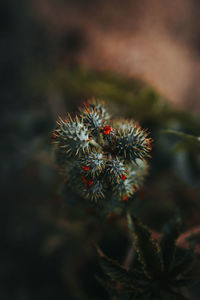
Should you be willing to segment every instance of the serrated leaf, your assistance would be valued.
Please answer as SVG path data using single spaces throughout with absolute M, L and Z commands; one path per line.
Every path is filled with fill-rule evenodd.
M 96 275 L 95 277 L 96 279 L 105 289 L 111 295 L 118 298 L 120 295 L 120 299 L 139 299 L 141 298 L 136 298 L 137 295 L 143 295 L 143 292 L 137 289 L 136 290 L 134 286 L 126 286 L 120 285 L 122 286 L 117 286 L 116 282 L 112 282 L 112 280 L 106 280 Z
M 116 261 L 112 259 L 111 259 L 104 254 L 100 248 L 97 248 L 98 254 L 99 254 L 100 264 L 103 270 L 111 279 L 115 281 L 119 281 L 122 283 L 124 283 L 132 285 L 132 287 L 135 282 L 135 288 L 139 288 L 137 287 L 136 286 L 136 278 L 134 278 L 134 274 L 132 271 L 131 273 L 124 268 Z
M 103 286 L 103 287 L 110 295 L 115 296 L 116 296 L 116 291 L 112 284 L 109 282 L 111 281 L 105 280 L 104 279 L 99 277 L 100 276 L 95 275 L 95 279 L 98 281 L 101 286 Z
M 169 271 L 171 268 L 173 264 L 176 250 L 176 241 L 178 237 L 180 230 L 180 220 L 181 219 L 177 218 L 173 220 L 164 228 L 164 231 L 163 236 L 160 242 L 161 251 L 162 255 L 163 263 L 165 271 Z
M 135 239 L 135 245 L 139 260 L 142 264 L 144 268 L 145 275 L 149 278 L 153 278 L 158 276 L 162 269 L 162 264 L 160 255 L 160 251 L 159 247 L 157 243 L 152 237 L 150 232 L 147 227 L 142 224 L 137 218 L 133 217 L 132 216 L 133 231 Z
M 176 264 L 174 266 L 171 273 L 170 274 L 173 278 L 183 273 L 185 273 L 191 268 L 195 258 L 195 254 L 193 249 L 191 249 L 187 251 L 187 252 L 181 260 Z

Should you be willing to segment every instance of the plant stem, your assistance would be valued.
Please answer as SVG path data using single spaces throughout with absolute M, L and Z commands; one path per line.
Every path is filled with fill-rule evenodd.
M 128 269 L 130 266 L 133 260 L 135 252 L 133 245 L 133 235 L 129 234 L 131 242 L 131 247 L 130 245 L 127 251 L 127 253 L 125 257 L 124 262 L 123 264 L 124 268 Z M 126 215 L 128 226 L 128 228 L 132 227 L 132 223 L 131 216 L 129 211 L 127 211 L 127 215 Z
M 126 255 L 125 258 L 123 265 L 125 269 L 129 269 L 130 266 L 133 260 L 135 252 L 133 246 L 134 245 L 131 245 L 128 250 Z
M 91 145 L 99 149 L 102 147 L 94 140 L 92 138 L 89 142 Z

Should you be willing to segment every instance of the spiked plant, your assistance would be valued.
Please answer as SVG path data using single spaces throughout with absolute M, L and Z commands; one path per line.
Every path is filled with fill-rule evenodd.
M 106 275 L 106 279 L 97 278 L 102 285 L 114 296 L 121 300 L 136 300 L 147 299 L 173 300 L 188 299 L 182 294 L 182 289 L 196 283 L 196 279 L 188 277 L 187 272 L 192 268 L 195 257 L 193 248 L 187 249 L 180 248 L 175 244 L 179 234 L 180 224 L 180 220 L 178 219 L 172 221 L 164 228 L 163 236 L 159 242 L 153 239 L 150 232 L 147 227 L 142 224 L 137 218 L 133 217 L 132 220 L 132 230 L 134 238 L 134 246 L 137 254 L 136 259 L 131 267 L 127 270 L 117 262 L 108 257 L 99 249 L 98 249 L 100 264 Z
M 144 158 L 149 157 L 151 147 L 151 138 L 148 137 L 147 131 L 143 130 L 136 122 L 123 120 L 119 120 L 115 121 L 111 119 L 103 103 L 94 99 L 87 102 L 84 106 L 79 109 L 79 115 L 72 118 L 69 113 L 65 119 L 59 118 L 57 122 L 57 126 L 52 135 L 52 140 L 55 145 L 56 159 L 62 173 L 66 177 L 67 185 L 80 197 L 109 206 L 108 201 L 111 201 L 115 206 L 120 203 L 128 201 L 140 187 L 148 168 L 148 165 Z M 112 201 L 113 197 L 116 200 Z

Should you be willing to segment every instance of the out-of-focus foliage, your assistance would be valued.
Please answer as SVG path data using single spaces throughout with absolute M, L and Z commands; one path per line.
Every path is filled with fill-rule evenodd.
M 166 130 L 164 131 L 168 134 L 174 135 L 180 138 L 180 140 L 176 148 L 181 150 L 181 149 L 189 151 L 189 150 L 193 152 L 194 154 L 196 151 L 197 155 L 200 151 L 200 137 L 196 137 L 192 135 L 177 131 L 173 130 Z
M 154 88 L 137 79 L 124 78 L 118 74 L 110 72 L 98 72 L 88 69 L 85 67 L 75 65 L 66 69 L 59 67 L 53 74 L 49 74 L 47 83 L 42 80 L 39 76 L 38 85 L 38 89 L 43 89 L 44 85 L 59 90 L 61 97 L 63 96 L 70 104 L 73 99 L 81 99 L 86 100 L 92 97 L 105 100 L 110 105 L 115 104 L 115 107 L 111 108 L 119 114 L 123 113 L 127 116 L 134 117 L 138 120 L 145 120 L 161 126 L 165 126 L 167 122 L 174 122 L 175 127 L 179 122 L 188 127 L 193 127 L 194 132 L 198 132 L 200 126 L 197 118 L 194 117 L 189 113 L 180 110 L 174 107 L 158 94 Z

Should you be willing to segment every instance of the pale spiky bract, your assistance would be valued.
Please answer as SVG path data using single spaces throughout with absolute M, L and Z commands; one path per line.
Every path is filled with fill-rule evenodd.
M 127 202 L 140 187 L 147 172 L 148 166 L 144 158 L 149 156 L 151 139 L 148 137 L 148 133 L 140 128 L 136 122 L 123 120 L 113 121 L 110 118 L 103 103 L 93 99 L 80 108 L 80 114 L 73 119 L 69 113 L 65 120 L 60 118 L 57 122 L 58 126 L 54 131 L 52 135 L 52 139 L 55 145 L 55 149 L 57 160 L 63 175 L 66 177 L 66 182 L 79 196 L 92 201 L 106 203 L 111 199 L 115 198 L 115 203 Z

